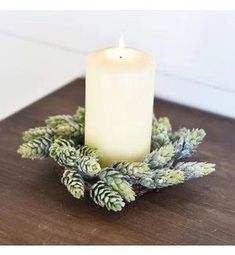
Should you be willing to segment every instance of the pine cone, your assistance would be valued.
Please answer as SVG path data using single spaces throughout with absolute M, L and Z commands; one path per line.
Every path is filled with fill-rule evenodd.
M 74 121 L 76 121 L 78 123 L 85 124 L 85 108 L 81 107 L 77 107 L 79 108 L 77 109 L 75 114 L 73 116 Z
M 166 117 L 162 117 L 158 119 L 154 116 L 153 120 L 152 129 L 152 145 L 151 143 L 152 150 L 154 150 L 161 147 L 161 146 L 169 144 L 172 141 L 170 140 L 172 129 L 169 119 Z
M 172 160 L 174 156 L 174 149 L 173 145 L 169 144 L 164 146 L 163 146 L 153 151 L 145 157 L 143 162 L 144 162 L 149 165 L 149 166 L 152 170 L 156 170 L 157 169 L 162 168 L 170 164 L 173 160 Z
M 185 178 L 185 180 L 188 180 L 196 178 L 202 177 L 211 173 L 214 171 L 215 171 L 215 164 L 204 162 L 179 162 L 175 167 L 175 169 L 181 170 L 184 174 Z
M 154 175 L 154 179 L 156 186 L 156 188 L 162 188 L 178 184 L 184 182 L 184 175 L 182 171 L 173 169 L 163 169 L 157 171 L 155 177 Z
M 75 198 L 79 199 L 84 196 L 85 189 L 84 182 L 83 178 L 81 176 L 78 172 L 70 170 L 65 170 L 61 179 L 61 182 L 66 186 L 68 190 Z
M 176 156 L 175 154 L 176 159 L 184 159 L 189 157 L 193 155 L 193 154 L 196 150 L 198 146 L 202 141 L 206 134 L 204 130 L 202 129 L 194 129 L 190 130 L 185 128 L 183 128 L 176 132 L 175 132 L 172 139 L 173 139 L 173 144 L 175 151 Z
M 102 180 L 116 191 L 128 202 L 134 201 L 135 199 L 135 193 L 132 189 L 130 184 L 125 180 L 123 174 L 120 173 L 122 172 L 112 169 L 114 168 L 105 168 L 99 175 L 100 179 Z
M 80 157 L 77 162 L 77 166 L 78 170 L 82 172 L 91 177 L 93 177 L 97 175 L 101 170 L 100 164 L 97 161 L 94 157 L 84 156 L 85 157 Z
M 144 177 L 140 180 L 140 184 L 145 187 L 153 189 L 159 188 L 163 188 L 185 182 L 184 181 L 184 174 L 181 170 L 169 169 L 161 169 L 163 170 L 159 170 L 145 177 Z
M 73 169 L 76 169 L 78 165 L 78 161 L 80 158 L 80 156 L 75 148 L 70 146 L 64 146 L 56 149 L 56 153 L 54 154 L 50 153 L 50 156 L 61 166 Z M 53 158 L 52 156 L 53 154 Z
M 35 128 L 31 128 L 28 130 L 23 132 L 23 141 L 28 142 L 36 138 L 43 137 L 49 138 L 49 139 L 53 140 L 55 133 L 53 129 L 48 127 L 39 127 Z
M 96 204 L 102 206 L 100 207 L 105 207 L 109 210 L 116 211 L 114 212 L 121 211 L 124 206 L 125 206 L 125 203 L 119 193 L 113 190 L 110 186 L 106 185 L 104 181 L 99 181 L 93 185 L 90 192 L 90 195 L 93 199 Z
M 120 171 L 123 175 L 127 175 L 132 178 L 140 178 L 146 175 L 150 170 L 150 169 L 146 163 L 142 162 L 131 162 L 133 163 L 125 162 L 119 162 L 115 164 L 114 163 L 113 167 L 115 170 Z
M 56 131 L 57 136 L 68 138 L 79 138 L 84 135 L 84 126 L 73 121 L 72 121 L 58 125 L 55 129 L 55 133 Z
M 53 128 L 58 128 L 56 127 L 62 124 L 69 123 L 67 122 L 73 121 L 73 120 L 72 116 L 68 115 L 54 115 L 56 116 L 51 116 L 46 119 L 45 121 L 47 126 Z
M 57 154 L 57 149 L 61 148 L 62 147 L 72 147 L 74 146 L 74 142 L 71 140 L 64 139 L 60 138 L 56 138 L 58 139 L 55 139 L 50 148 L 50 156 L 53 158 L 55 158 Z
M 49 149 L 51 144 L 51 140 L 45 137 L 40 137 L 28 142 L 21 145 L 17 151 L 20 155 L 21 153 L 22 158 L 37 159 L 41 159 L 46 158 L 49 154 Z
M 93 157 L 97 159 L 99 159 L 100 155 L 98 151 L 98 149 L 89 147 L 85 145 L 86 146 L 80 146 L 77 148 L 78 152 L 79 153 L 81 157 L 86 156 Z

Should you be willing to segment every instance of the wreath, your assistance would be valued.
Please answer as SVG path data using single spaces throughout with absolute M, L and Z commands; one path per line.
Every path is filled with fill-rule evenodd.
M 45 121 L 46 126 L 33 128 L 23 132 L 23 144 L 19 146 L 17 151 L 22 158 L 35 159 L 42 159 L 50 157 L 57 163 L 56 171 L 61 175 L 61 181 L 72 195 L 78 199 L 84 197 L 85 191 L 89 192 L 91 197 L 96 204 L 111 211 L 121 211 L 126 202 L 131 202 L 135 200 L 136 196 L 151 190 L 164 188 L 170 186 L 182 183 L 195 178 L 202 177 L 211 173 L 215 170 L 215 164 L 205 162 L 189 161 L 189 159 L 195 153 L 198 146 L 202 141 L 206 134 L 203 129 L 191 129 L 182 128 L 177 131 L 173 132 L 172 127 L 168 118 L 164 117 L 157 118 L 153 115 L 152 129 L 151 152 L 145 156 L 141 162 L 117 162 L 108 167 L 102 168 L 99 163 L 102 156 L 96 148 L 91 148 L 84 144 L 84 132 L 85 110 L 83 107 L 79 107 L 74 115 L 57 115 L 48 117 Z

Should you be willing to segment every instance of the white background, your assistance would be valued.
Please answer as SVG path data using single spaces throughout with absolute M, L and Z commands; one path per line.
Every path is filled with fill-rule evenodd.
M 0 119 L 5 117 L 72 80 L 84 74 L 84 59 L 87 52 L 100 48 L 117 45 L 120 34 L 124 33 L 127 46 L 139 48 L 148 51 L 154 55 L 157 63 L 156 76 L 156 95 L 162 98 L 231 117 L 235 117 L 235 11 L 187 11 L 183 12 L 177 11 L 69 11 L 54 12 L 38 11 L 19 11 L 11 12 L 1 11 L 0 16 Z

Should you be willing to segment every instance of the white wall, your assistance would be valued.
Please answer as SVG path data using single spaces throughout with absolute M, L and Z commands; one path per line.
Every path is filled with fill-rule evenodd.
M 166 99 L 235 118 L 235 12 L 203 12 L 141 11 L 99 12 L 84 11 L 60 12 L 41 12 L 29 11 L 27 12 L 0 12 L 0 118 L 3 118 L 31 102 L 84 73 L 84 56 L 88 52 L 101 47 L 115 46 L 118 42 L 120 34 L 124 33 L 127 46 L 143 49 L 150 52 L 156 57 L 157 63 L 156 95 Z

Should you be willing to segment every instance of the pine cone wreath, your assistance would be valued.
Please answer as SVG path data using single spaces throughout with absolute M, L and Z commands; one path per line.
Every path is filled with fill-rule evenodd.
M 79 199 L 83 197 L 86 190 L 89 191 L 94 202 L 110 211 L 120 211 L 125 206 L 125 202 L 133 202 L 137 196 L 154 189 L 159 189 L 182 183 L 189 180 L 205 176 L 215 171 L 215 164 L 204 162 L 185 162 L 184 160 L 192 156 L 205 136 L 205 131 L 202 129 L 190 129 L 182 128 L 175 132 L 172 131 L 172 127 L 168 118 L 164 117 L 160 118 L 153 117 L 152 128 L 151 152 L 145 156 L 143 160 L 139 162 L 118 162 L 109 167 L 102 168 L 99 163 L 101 156 L 99 152 L 96 148 L 91 148 L 84 144 L 85 109 L 80 106 L 74 115 L 57 115 L 49 117 L 45 120 L 46 126 L 42 127 L 32 128 L 23 133 L 23 144 L 19 146 L 18 151 L 22 158 L 37 159 L 42 159 L 49 156 L 60 166 L 58 173 L 62 176 L 61 181 L 75 198 Z

